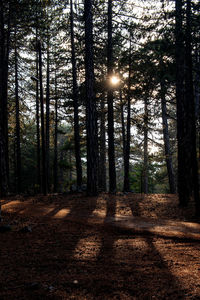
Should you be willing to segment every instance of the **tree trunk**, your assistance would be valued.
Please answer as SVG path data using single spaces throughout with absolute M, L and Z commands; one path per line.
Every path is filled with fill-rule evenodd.
M 188 161 L 187 146 L 186 127 L 186 116 L 185 118 L 186 111 L 184 93 L 184 54 L 183 31 L 183 19 L 182 12 L 183 14 L 182 4 L 183 6 L 182 0 L 176 0 L 176 28 L 175 32 L 176 44 L 176 94 L 177 116 L 177 129 L 178 151 L 178 186 L 179 202 L 181 206 L 186 206 L 188 202 L 190 195 L 190 180 L 188 180 L 188 175 L 190 172 L 190 162 Z
M 200 66 L 200 54 L 198 48 L 197 48 L 195 52 L 195 69 L 197 70 L 195 73 L 194 91 L 195 103 L 195 116 L 197 124 L 198 124 L 197 129 L 198 150 L 198 163 L 200 167 L 200 72 L 199 74 Z
M 41 167 L 40 150 L 40 127 L 39 104 L 39 74 L 38 57 L 38 50 L 36 50 L 36 87 L 36 119 L 37 143 L 37 183 L 39 187 L 39 191 L 41 192 Z M 36 46 L 38 43 L 38 32 L 36 27 Z
M 85 64 L 86 86 L 86 118 L 87 140 L 87 189 L 88 195 L 98 195 L 98 188 L 97 184 L 98 180 L 98 147 L 97 143 L 98 139 L 97 130 L 96 102 L 94 88 L 94 75 L 93 52 L 93 38 L 92 33 L 93 29 L 92 6 L 92 0 L 85 0 L 84 10 L 85 16 Z
M 49 69 L 50 65 L 49 48 L 49 33 L 47 29 L 47 59 L 46 82 L 46 176 L 47 186 L 47 190 L 49 190 L 49 184 L 50 186 L 49 179 L 49 127 L 50 129 L 49 124 L 50 106 L 50 71 Z
M 109 170 L 109 190 L 112 194 L 116 192 L 116 178 L 115 157 L 114 136 L 114 122 L 113 101 L 113 92 L 111 88 L 109 88 L 108 91 L 107 95 L 108 109 L 108 148 Z M 112 36 L 112 0 L 108 0 L 108 35 L 107 56 L 107 68 L 108 80 L 113 74 L 113 57 Z
M 71 23 L 70 21 L 71 33 L 71 59 L 72 65 L 73 85 L 73 96 L 74 116 L 74 133 L 75 151 L 76 165 L 77 185 L 77 190 L 81 189 L 82 181 L 82 167 L 80 151 L 80 139 L 79 120 L 78 103 L 79 95 L 77 83 L 77 76 L 76 59 L 75 55 L 74 34 L 74 18 L 73 11 L 72 0 L 70 0 L 70 17 Z
M 5 127 L 6 147 L 6 165 L 7 183 L 8 189 L 9 191 L 10 181 L 10 176 L 9 157 L 9 149 L 8 130 L 8 111 L 7 107 L 8 101 L 8 66 L 9 62 L 10 44 L 10 37 L 11 29 L 10 25 L 11 21 L 11 12 L 13 8 L 12 5 L 11 1 L 9 4 L 8 2 L 8 15 L 7 26 L 6 37 L 5 50 L 6 48 L 5 55 L 5 66 L 4 70 L 5 74 L 4 90 L 4 94 L 3 99 L 5 100 L 4 105 L 4 111 Z
M 100 150 L 99 169 L 99 190 L 102 191 L 106 191 L 106 138 L 105 133 L 106 135 L 105 128 L 105 95 L 103 92 L 101 101 L 100 124 Z
M 17 43 L 17 38 L 16 36 L 17 32 L 16 23 L 15 26 L 15 103 L 16 109 L 15 113 L 16 119 L 16 160 L 16 190 L 18 194 L 21 192 L 21 155 L 20 136 L 20 126 L 19 107 L 19 102 L 18 83 L 18 62 Z
M 196 49 L 195 52 L 195 68 L 197 71 L 195 73 L 194 89 L 195 105 L 195 116 L 197 121 L 199 121 L 200 111 L 200 72 L 199 74 L 200 66 L 200 55 L 198 49 Z
M 1 172 L 0 181 L 0 196 L 2 197 L 6 195 L 8 190 L 8 136 L 7 107 L 7 92 L 8 70 L 8 54 L 9 52 L 8 47 L 9 43 L 7 34 L 7 42 L 6 39 L 6 34 L 4 20 L 4 6 L 2 0 L 0 2 L 0 174 Z
M 195 204 L 196 206 L 196 215 L 200 217 L 200 202 L 199 193 L 198 170 L 197 156 L 196 147 L 196 129 L 195 106 L 194 96 L 193 83 L 193 74 L 192 53 L 191 30 L 191 1 L 187 0 L 186 19 L 186 45 L 185 62 L 186 66 L 185 81 L 185 87 L 186 85 L 185 94 L 186 100 L 188 104 L 188 109 L 187 111 L 188 115 L 187 119 L 188 129 L 188 138 L 190 138 L 188 147 L 191 163 L 191 182 L 194 184 L 190 186 L 193 188 Z
M 58 192 L 57 191 L 58 185 L 58 159 L 57 142 L 57 137 L 58 119 L 58 102 L 57 85 L 57 75 L 55 71 L 55 121 L 54 138 L 54 193 Z
M 128 90 L 127 99 L 128 100 L 127 107 L 127 128 L 126 141 L 124 165 L 124 191 L 128 192 L 129 190 L 130 192 L 130 186 L 129 173 L 129 169 L 130 151 L 130 135 L 131 117 L 130 119 L 131 113 L 131 99 L 130 95 L 131 79 L 131 42 L 130 40 L 129 66 L 128 86 Z
M 123 154 L 124 166 L 125 164 L 125 155 L 126 149 L 125 151 L 126 147 L 126 134 L 125 129 L 124 114 L 124 105 L 122 97 L 122 91 L 120 88 L 120 106 L 121 122 L 122 137 L 123 149 Z M 125 169 L 125 166 L 124 167 Z
M 39 73 L 40 91 L 40 96 L 41 114 L 41 128 L 42 146 L 42 186 L 43 194 L 46 195 L 47 193 L 47 185 L 46 166 L 46 143 L 45 136 L 44 117 L 44 108 L 43 91 L 42 72 L 42 56 L 41 43 L 39 40 L 38 45 L 39 64 Z
M 148 192 L 148 100 L 146 96 L 145 95 L 144 119 L 144 158 L 143 175 L 143 191 L 146 195 Z
M 166 95 L 166 91 L 164 79 L 161 79 L 161 99 L 162 115 L 163 131 L 163 135 L 165 151 L 166 166 L 167 166 L 168 177 L 169 183 L 170 193 L 174 194 L 175 192 L 176 194 L 176 189 L 174 173 L 172 159 L 172 155 L 170 147 L 170 141 L 168 128 L 167 111 L 165 95 Z
M 72 181 L 72 167 L 73 169 L 72 164 L 72 151 L 73 150 L 69 149 L 69 167 L 70 165 L 69 170 L 69 178 L 70 184 Z

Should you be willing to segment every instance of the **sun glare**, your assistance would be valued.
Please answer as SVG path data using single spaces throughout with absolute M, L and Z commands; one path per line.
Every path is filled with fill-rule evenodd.
M 120 79 L 116 76 L 112 76 L 110 79 L 111 84 L 113 85 L 117 85 L 120 81 Z

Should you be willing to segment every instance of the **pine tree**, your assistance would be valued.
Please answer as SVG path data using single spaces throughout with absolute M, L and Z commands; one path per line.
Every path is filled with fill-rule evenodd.
M 187 148 L 190 161 L 189 167 L 191 167 L 191 172 L 189 173 L 191 177 L 190 183 L 191 182 L 193 183 L 190 188 L 194 191 L 194 197 L 196 208 L 196 215 L 200 217 L 200 205 L 199 190 L 198 167 L 197 161 L 196 142 L 196 129 L 195 106 L 194 94 L 193 83 L 193 72 L 192 51 L 192 47 L 191 24 L 191 1 L 187 0 L 186 2 L 187 6 L 186 11 L 186 32 L 185 36 L 186 40 L 185 43 L 186 47 L 185 54 L 185 66 L 186 70 L 185 75 L 185 100 L 187 103 L 187 111 L 185 116 L 188 128 L 188 141 L 189 143 Z
M 79 95 L 77 83 L 77 74 L 76 59 L 75 55 L 74 34 L 74 17 L 72 0 L 70 0 L 70 16 L 71 42 L 71 58 L 72 66 L 73 86 L 73 97 L 74 117 L 74 134 L 75 150 L 76 164 L 77 184 L 77 189 L 79 190 L 81 189 L 82 181 L 82 168 L 80 152 L 80 143 L 79 122 L 79 118 L 78 103 Z
M 16 186 L 17 186 L 16 190 L 18 194 L 21 192 L 21 159 L 20 132 L 20 125 L 19 106 L 19 94 L 18 75 L 18 58 L 17 39 L 17 25 L 15 22 L 15 101 L 16 119 L 16 162 L 16 175 L 17 179 Z
M 114 136 L 114 123 L 113 102 L 113 93 L 112 88 L 108 88 L 107 98 L 108 106 L 108 148 L 109 170 L 109 190 L 112 194 L 116 192 L 116 176 L 115 161 L 115 157 Z M 112 0 L 108 0 L 108 31 L 107 52 L 107 74 L 108 80 L 112 77 L 113 73 L 113 56 L 112 35 Z
M 9 4 L 2 0 L 0 2 L 0 174 L 1 172 L 0 181 L 0 195 L 5 196 L 8 190 L 9 178 L 9 173 L 8 152 L 8 117 L 7 104 L 8 96 L 7 98 L 8 76 L 8 60 L 9 56 L 10 34 L 10 8 Z M 7 29 L 5 28 L 7 24 Z
M 39 75 L 40 93 L 40 100 L 41 118 L 41 129 L 42 147 L 42 186 L 43 194 L 46 195 L 47 193 L 47 179 L 46 160 L 46 145 L 45 134 L 44 115 L 44 108 L 43 89 L 43 85 L 42 66 L 42 50 L 41 43 L 39 40 L 37 46 L 38 51 L 39 63 Z
M 96 106 L 96 102 L 94 88 L 94 76 L 93 53 L 93 37 L 92 33 L 93 29 L 92 6 L 92 0 L 85 0 L 84 5 L 85 27 L 85 65 L 86 87 L 86 119 L 87 141 L 87 193 L 90 195 L 97 195 L 98 191 L 97 180 L 98 180 L 97 176 L 98 172 L 98 158 L 97 135 L 97 125 Z

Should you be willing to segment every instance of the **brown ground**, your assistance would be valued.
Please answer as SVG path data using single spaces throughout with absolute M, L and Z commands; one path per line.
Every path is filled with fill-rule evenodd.
M 12 232 L 0 233 L 0 300 L 25 299 L 101 299 L 105 300 L 112 299 L 200 299 L 200 225 L 192 218 L 193 212 L 193 206 L 181 211 L 178 207 L 177 197 L 170 195 L 154 195 L 142 196 L 131 193 L 127 195 L 119 194 L 115 196 L 103 194 L 96 198 L 88 198 L 82 195 L 53 195 L 46 197 L 18 197 L 1 200 L 2 205 L 4 222 L 12 224 Z M 30 226 L 33 232 L 25 232 L 19 231 L 26 226 Z

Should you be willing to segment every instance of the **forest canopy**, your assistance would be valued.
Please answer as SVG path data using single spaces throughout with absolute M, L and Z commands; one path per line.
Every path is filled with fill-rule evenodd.
M 0 7 L 0 147 L 0 192 L 1 196 L 11 193 L 17 194 L 58 193 L 87 190 L 88 195 L 94 195 L 102 191 L 114 192 L 119 191 L 139 193 L 178 193 L 180 204 L 185 206 L 193 195 L 196 205 L 196 212 L 200 214 L 199 201 L 199 108 L 200 70 L 199 66 L 200 44 L 200 5 L 198 1 L 182 0 L 171 1 L 91 0 L 50 1 L 32 0 L 0 0 Z

